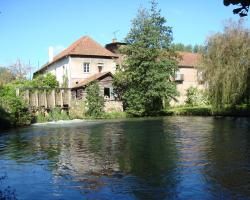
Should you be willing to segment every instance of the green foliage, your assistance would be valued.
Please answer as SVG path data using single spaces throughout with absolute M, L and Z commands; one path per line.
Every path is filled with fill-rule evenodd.
M 213 113 L 214 115 L 227 116 L 235 116 L 240 117 L 238 116 L 245 117 L 250 117 L 250 105 L 248 104 L 239 104 L 241 105 L 236 105 L 233 107 L 226 107 L 222 110 L 218 112 L 218 111 Z
M 250 50 L 249 46 L 250 42 L 250 30 L 244 27 L 244 24 L 240 20 L 237 24 L 230 21 L 224 28 L 223 33 L 218 33 L 210 37 L 206 45 L 206 50 L 203 55 L 201 64 L 204 78 L 208 87 L 209 95 L 212 105 L 214 111 L 218 111 L 223 110 L 226 106 L 233 107 L 238 104 L 249 103 L 250 99 Z
M 176 95 L 176 86 L 171 80 L 177 70 L 177 66 L 175 60 L 172 55 L 175 54 L 171 51 L 172 31 L 171 27 L 165 25 L 166 19 L 160 15 L 160 11 L 158 10 L 155 1 L 152 2 L 150 11 L 145 9 L 139 10 L 138 15 L 133 21 L 132 27 L 125 40 L 128 45 L 120 50 L 126 55 L 126 59 L 123 68 L 116 73 L 114 80 L 114 89 L 118 96 L 123 100 L 126 110 L 130 114 L 140 116 L 159 111 L 162 109 L 163 104 L 162 100 Z
M 192 52 L 195 53 L 202 53 L 205 49 L 206 48 L 202 45 L 197 45 L 197 44 L 193 46 L 193 48 Z
M 68 80 L 69 82 L 68 78 L 68 74 L 67 70 L 64 72 L 63 79 L 62 87 L 67 88 L 68 86 Z
M 126 112 L 107 112 L 109 113 L 104 113 L 103 118 L 106 119 L 121 119 L 129 117 L 128 116 Z
M 84 100 L 80 100 L 76 99 L 71 101 L 71 105 L 69 111 L 70 120 L 71 119 L 84 119 L 86 114 L 86 107 L 85 102 Z
M 48 113 L 42 110 L 38 112 L 38 113 L 35 118 L 35 120 L 38 124 L 39 123 L 54 121 L 65 120 L 69 120 L 70 118 L 66 111 L 65 111 L 60 108 L 53 108 L 52 110 L 48 112 Z
M 201 45 L 197 45 L 197 44 L 193 46 L 189 44 L 190 45 L 186 45 L 181 43 L 176 43 L 171 45 L 174 50 L 177 51 L 191 52 L 196 53 L 202 53 L 204 51 L 204 47 Z
M 165 111 L 167 115 L 176 115 L 193 116 L 211 116 L 212 114 L 211 106 L 181 106 L 177 107 L 174 107 L 169 109 Z
M 99 86 L 97 82 L 94 82 L 90 84 L 86 89 L 87 94 L 86 99 L 86 105 L 88 109 L 87 110 L 86 115 L 90 117 L 97 117 L 97 118 L 102 116 L 104 111 L 103 112 L 104 106 L 104 97 L 100 94 L 100 90 Z
M 59 85 L 58 81 L 56 79 L 55 75 L 49 73 L 45 75 L 39 75 L 35 77 L 31 80 L 23 79 L 18 79 L 12 82 L 11 84 L 16 87 L 23 88 L 39 88 L 43 87 L 48 88 L 57 88 Z
M 248 15 L 248 12 L 250 4 L 250 0 L 225 0 L 223 1 L 225 6 L 229 6 L 231 4 L 240 6 L 240 7 L 233 9 L 233 13 L 235 14 L 239 14 L 240 17 L 244 17 Z
M 44 87 L 55 88 L 59 86 L 59 84 L 57 80 L 56 79 L 55 75 L 51 74 L 52 73 L 48 73 L 44 75 L 39 75 L 34 78 L 30 83 L 30 86 L 35 87 Z
M 205 91 L 201 90 L 200 90 L 196 87 L 192 87 L 191 85 L 191 87 L 187 89 L 187 98 L 185 103 L 190 106 L 195 106 L 204 105 L 208 104 L 208 101 L 206 97 Z
M 11 85 L 6 85 L 1 88 L 0 89 L 0 108 L 1 118 L 0 116 L 1 123 L 3 127 L 1 128 L 6 128 L 9 126 L 22 126 L 27 125 L 31 123 L 31 116 L 29 112 L 28 107 L 25 103 L 21 98 L 16 96 L 16 92 L 15 89 L 16 88 Z
M 192 45 L 187 45 L 180 43 L 175 43 L 177 44 L 172 44 L 172 48 L 176 51 L 181 51 L 192 52 L 193 50 L 193 49 Z

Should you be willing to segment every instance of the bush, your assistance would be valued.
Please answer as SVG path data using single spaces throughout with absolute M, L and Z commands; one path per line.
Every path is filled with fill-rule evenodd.
M 103 118 L 108 119 L 118 119 L 127 118 L 127 113 L 125 112 L 111 112 L 107 113 L 104 113 Z
M 7 127 L 12 126 L 20 126 L 29 125 L 31 122 L 31 116 L 29 112 L 27 104 L 19 97 L 16 96 L 16 92 L 14 87 L 11 85 L 4 85 L 0 90 L 0 106 L 1 118 L 0 116 L 1 124 L 5 122 Z
M 90 117 L 94 117 L 97 118 L 102 117 L 102 116 L 104 112 L 104 97 L 100 94 L 100 90 L 99 86 L 97 82 L 94 82 L 88 86 L 86 90 L 87 91 L 86 102 L 87 110 L 86 115 Z
M 85 118 L 86 110 L 86 106 L 84 100 L 80 99 L 82 100 L 75 99 L 71 101 L 71 105 L 69 111 L 70 120 L 71 119 L 81 119 Z
M 30 81 L 30 86 L 35 87 L 44 87 L 55 88 L 59 86 L 59 84 L 57 80 L 56 81 L 56 76 L 50 73 L 45 74 L 47 75 L 40 75 L 36 76 L 33 80 Z
M 211 106 L 182 106 L 178 107 L 175 107 L 170 109 L 165 112 L 167 115 L 176 115 L 193 116 L 211 116 L 212 114 Z
M 191 86 L 191 87 L 187 89 L 187 98 L 185 102 L 188 106 L 192 106 L 207 105 L 208 103 L 208 101 L 206 95 L 204 91 L 200 90 L 196 87 Z
M 35 117 L 35 121 L 39 123 L 47 122 L 52 121 L 67 120 L 71 119 L 70 118 L 66 111 L 65 111 L 60 108 L 53 108 L 51 111 L 46 114 L 46 112 L 41 110 L 42 111 L 39 111 L 37 115 Z

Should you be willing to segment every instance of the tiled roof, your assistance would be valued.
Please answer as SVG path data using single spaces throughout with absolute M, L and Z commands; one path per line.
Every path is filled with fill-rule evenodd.
M 178 62 L 178 66 L 183 67 L 194 67 L 198 65 L 199 60 L 201 57 L 201 55 L 197 53 L 185 52 L 177 52 L 180 54 L 181 58 Z
M 111 72 L 101 72 L 103 73 L 98 73 L 91 76 L 82 81 L 77 84 L 76 84 L 71 88 L 74 88 L 83 87 L 96 80 L 99 80 L 108 75 L 113 76 Z
M 105 48 L 103 47 L 91 38 L 89 36 L 85 36 L 83 37 L 82 37 L 76 41 L 67 48 L 53 58 L 53 61 L 50 62 L 44 65 L 39 71 L 45 68 L 51 64 L 67 56 L 77 55 L 78 56 L 87 56 L 106 57 L 119 57 L 113 53 Z

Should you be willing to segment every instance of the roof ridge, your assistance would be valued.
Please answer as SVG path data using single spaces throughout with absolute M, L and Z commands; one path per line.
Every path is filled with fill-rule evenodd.
M 36 73 L 42 70 L 46 67 L 63 58 L 69 56 L 84 56 L 103 57 L 114 58 L 118 58 L 118 56 L 104 47 L 96 41 L 90 37 L 86 35 L 81 37 L 80 38 L 71 44 L 65 49 L 58 54 L 54 56 L 53 60 L 51 62 L 47 62 L 46 64 L 42 66 L 42 68 L 37 71 Z
M 69 47 L 73 46 L 72 47 L 71 51 L 74 51 L 76 48 L 78 46 L 85 40 L 89 37 L 87 36 L 83 36 L 80 38 L 69 46 Z

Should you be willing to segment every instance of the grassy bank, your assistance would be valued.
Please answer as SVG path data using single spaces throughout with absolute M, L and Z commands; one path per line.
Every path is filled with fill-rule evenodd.
M 33 123 L 39 123 L 55 121 L 64 120 L 83 119 L 120 119 L 127 118 L 128 116 L 126 112 L 114 112 L 104 113 L 100 116 L 98 118 L 96 117 L 86 116 L 83 112 L 82 116 L 75 117 L 75 115 L 72 115 L 66 111 L 61 111 L 61 109 L 56 109 L 58 108 L 54 109 L 49 112 L 39 112 L 34 116 Z
M 190 116 L 224 116 L 243 117 L 250 117 L 250 106 L 248 105 L 240 105 L 233 107 L 229 107 L 222 110 L 221 111 L 213 112 L 211 106 L 181 106 L 169 108 L 164 111 L 165 115 Z
M 223 110 L 219 112 L 213 112 L 211 106 L 185 106 L 171 107 L 161 112 L 156 113 L 149 116 L 224 116 L 245 117 L 250 117 L 250 107 L 248 106 L 242 105 L 240 106 L 236 106 L 233 108 L 228 108 Z M 32 122 L 36 122 L 38 123 L 54 121 L 65 120 L 69 120 L 76 119 L 76 117 L 71 115 L 65 111 L 61 111 L 60 109 L 53 109 L 53 110 L 45 115 L 40 113 L 36 116 L 35 115 L 35 120 Z M 129 117 L 130 118 L 134 116 L 129 115 L 125 112 L 110 112 L 108 113 L 104 113 L 98 117 L 96 117 L 86 116 L 85 114 L 81 117 L 77 117 L 77 119 L 124 119 Z
M 173 107 L 169 108 L 164 111 L 166 115 L 172 115 L 189 116 L 211 116 L 212 114 L 212 110 L 210 106 L 179 106 L 177 107 Z

